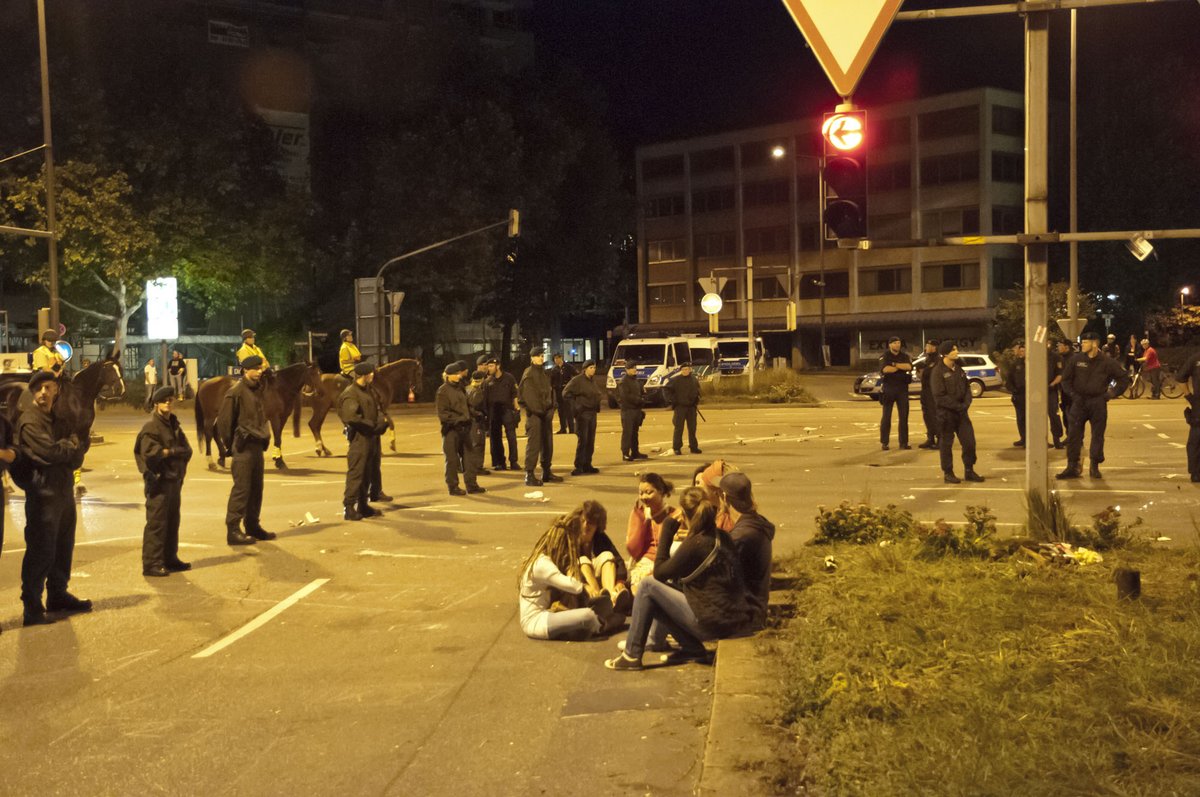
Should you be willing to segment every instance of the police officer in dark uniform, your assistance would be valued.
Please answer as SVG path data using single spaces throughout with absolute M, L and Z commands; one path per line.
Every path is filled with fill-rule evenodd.
M 1085 423 L 1091 423 L 1091 440 L 1089 449 L 1090 467 L 1089 474 L 1091 478 L 1102 478 L 1099 466 L 1104 460 L 1104 438 L 1107 421 L 1107 402 L 1124 392 L 1129 387 L 1130 377 L 1119 363 L 1100 351 L 1098 333 L 1086 331 L 1081 337 L 1081 352 L 1070 357 L 1066 364 L 1063 377 L 1063 389 L 1071 398 L 1068 420 L 1067 455 L 1067 468 L 1055 476 L 1061 480 L 1081 477 L 1081 454 Z
M 489 356 L 487 363 L 492 370 L 485 387 L 490 408 L 489 415 L 492 468 L 496 470 L 519 469 L 517 449 L 517 383 L 514 376 L 504 371 L 496 357 Z M 505 461 L 505 444 L 506 440 L 508 448 L 508 465 Z
M 0 414 L 0 474 L 7 470 L 8 466 L 15 461 L 17 453 L 13 445 L 13 438 L 12 429 L 5 415 Z M 0 552 L 3 548 L 5 519 L 7 512 L 5 491 L 2 484 L 0 484 Z
M 549 376 L 544 368 L 544 350 L 540 347 L 535 347 L 530 350 L 531 363 L 524 372 L 519 384 L 518 402 L 526 413 L 525 485 L 530 486 L 539 486 L 544 482 L 561 482 L 562 478 L 552 472 L 553 442 L 553 422 L 556 405 L 556 398 Z M 534 473 L 540 458 L 543 478 L 538 479 Z
M 490 475 L 491 471 L 484 467 L 485 447 L 490 426 L 487 413 L 489 409 L 485 384 L 488 374 L 486 370 L 477 370 L 471 374 L 471 380 L 466 392 L 471 421 L 469 445 L 469 455 L 472 457 L 477 475 Z
M 976 461 L 976 443 L 974 431 L 968 412 L 972 399 L 967 378 L 962 368 L 957 364 L 958 348 L 954 342 L 947 340 L 939 344 L 940 361 L 934 368 L 930 378 L 933 397 L 938 409 L 940 461 L 946 483 L 956 484 L 962 482 L 953 472 L 953 442 L 956 434 L 962 449 L 962 461 L 965 469 L 964 478 L 971 482 L 981 482 L 985 479 L 972 469 Z
M 924 449 L 938 449 L 937 437 L 938 433 L 937 409 L 933 400 L 930 379 L 933 367 L 938 363 L 938 349 L 939 341 L 935 339 L 926 340 L 923 362 L 919 369 L 919 376 L 921 384 L 920 401 L 923 421 L 926 429 L 926 440 L 917 447 Z
M 338 415 L 345 426 L 349 444 L 347 456 L 347 476 L 343 499 L 345 520 L 358 521 L 381 513 L 369 505 L 371 489 L 381 490 L 381 485 L 373 483 L 381 469 L 381 436 L 388 427 L 386 415 L 380 411 L 378 398 L 371 385 L 375 377 L 375 368 L 370 362 L 359 362 L 353 366 L 354 381 L 340 393 L 337 402 Z
M 54 409 L 60 385 L 49 370 L 33 373 L 28 387 L 33 399 L 31 406 L 23 411 L 17 423 L 16 442 L 21 457 L 27 459 L 31 478 L 26 484 L 19 484 L 26 492 L 26 549 L 21 571 L 25 626 L 52 623 L 46 612 L 86 612 L 92 609 L 91 601 L 77 598 L 68 591 L 75 538 L 76 512 L 73 491 L 73 471 L 81 466 L 90 442 L 78 438 Z M 46 605 L 41 604 L 43 589 L 46 593 Z
M 1053 440 L 1053 448 L 1062 450 L 1065 446 L 1064 437 L 1064 425 L 1059 415 L 1063 362 L 1057 353 L 1057 343 L 1048 341 L 1047 365 L 1048 373 L 1047 377 L 1049 389 L 1047 405 L 1050 428 Z
M 595 382 L 596 362 L 590 359 L 584 363 L 582 372 L 572 378 L 564 388 L 564 398 L 571 401 L 574 412 L 575 433 L 577 437 L 577 445 L 572 476 L 596 474 L 600 471 L 592 466 L 598 413 L 605 393 Z
M 1012 445 L 1023 449 L 1026 445 L 1026 349 L 1023 341 L 1019 341 L 1013 347 L 1014 358 L 1006 371 L 1004 380 L 1005 388 L 1009 390 L 1014 408 L 1019 435 L 1019 439 Z
M 899 420 L 898 433 L 898 440 L 900 449 L 910 449 L 908 424 L 909 408 L 909 395 L 908 391 L 911 381 L 912 359 L 902 348 L 902 340 L 897 336 L 890 336 L 886 350 L 879 359 L 882 385 L 881 396 L 882 414 L 880 424 L 881 449 L 887 451 L 889 445 L 893 405 L 898 411 Z
M 1188 468 L 1191 482 L 1200 484 L 1200 351 L 1190 357 L 1176 375 L 1176 380 L 1186 385 L 1186 398 L 1189 405 L 1184 411 L 1184 417 L 1190 427 L 1186 448 Z
M 151 577 L 164 577 L 173 572 L 190 570 L 191 565 L 179 559 L 178 550 L 182 483 L 193 451 L 174 411 L 175 387 L 160 387 L 152 395 L 153 413 L 138 434 L 134 447 L 136 464 L 143 475 L 146 501 L 146 521 L 143 538 L 143 575 Z
M 620 410 L 622 460 L 627 461 L 649 458 L 639 451 L 638 431 L 645 417 L 643 388 L 637 377 L 636 367 L 631 365 L 626 368 L 624 376 L 617 384 L 617 399 Z
M 681 455 L 683 430 L 686 422 L 689 442 L 689 449 L 692 454 L 702 453 L 698 443 L 696 433 L 698 406 L 700 399 L 700 387 L 697 379 L 692 372 L 691 363 L 684 363 L 676 376 L 672 377 L 664 389 L 666 400 L 673 408 L 673 454 Z
M 446 366 L 443 373 L 444 382 L 437 390 L 435 404 L 443 438 L 443 451 L 445 458 L 445 480 L 450 495 L 455 496 L 487 492 L 477 482 L 473 458 L 468 453 L 471 418 L 467 398 L 462 381 L 468 369 L 464 361 L 457 361 Z M 466 487 L 465 491 L 459 486 L 458 475 L 462 471 Z
M 254 354 L 241 361 L 242 379 L 225 394 L 217 419 L 217 432 L 222 442 L 231 453 L 231 471 L 233 483 L 227 506 L 227 545 L 253 545 L 257 540 L 273 540 L 276 535 L 263 529 L 260 520 L 261 507 L 263 498 L 264 454 L 270 439 L 270 430 L 263 407 L 263 359 Z M 245 532 L 239 527 L 244 524 Z
M 1056 342 L 1056 350 L 1059 363 L 1059 372 L 1061 377 L 1065 377 L 1066 367 L 1068 362 L 1075 352 L 1074 346 L 1070 341 L 1063 339 Z M 1069 425 L 1069 413 L 1071 401 L 1071 397 L 1063 387 L 1060 378 L 1059 390 L 1060 407 L 1064 426 Z
M 562 354 L 557 353 L 553 355 L 553 366 L 550 371 L 550 379 L 555 395 L 558 412 L 559 429 L 556 434 L 574 433 L 574 414 L 569 402 L 563 395 L 564 388 L 575 375 L 575 370 L 571 366 L 566 365 Z

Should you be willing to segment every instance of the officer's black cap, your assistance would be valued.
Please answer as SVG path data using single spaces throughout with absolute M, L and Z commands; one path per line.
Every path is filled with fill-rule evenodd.
M 364 361 L 356 364 L 354 368 L 354 373 L 358 376 L 366 375 L 374 372 L 375 368 L 373 364 L 369 362 Z
M 52 381 L 56 378 L 53 373 L 39 370 L 30 377 L 28 387 L 31 392 L 36 392 L 42 384 L 48 381 Z
M 486 378 L 487 374 L 481 370 L 475 370 L 471 375 L 471 381 L 481 381 Z
M 529 354 L 530 357 L 543 356 L 545 352 L 543 347 L 538 346 L 530 349 Z
M 446 365 L 444 369 L 444 375 L 455 375 L 467 371 L 469 366 L 463 361 L 459 360 Z
M 926 346 L 934 346 L 935 348 L 939 346 L 940 342 L 938 339 L 930 339 L 926 341 Z
M 889 337 L 888 342 L 889 344 L 893 342 L 901 342 L 901 338 L 898 336 L 892 335 L 894 336 Z
M 582 367 L 585 369 L 589 367 L 592 367 L 596 365 L 595 360 L 588 359 L 584 362 Z
M 153 394 L 152 399 L 152 403 L 157 404 L 164 402 L 171 399 L 175 398 L 175 393 L 172 387 L 159 387 Z
M 477 366 L 483 366 L 489 364 L 497 363 L 498 361 L 495 355 L 489 354 L 482 354 L 477 359 Z
M 949 355 L 957 346 L 955 342 L 951 340 L 946 340 L 939 345 L 938 352 L 942 357 Z
M 259 369 L 263 367 L 263 359 L 256 355 L 251 355 L 242 361 L 241 366 L 242 370 L 251 369 Z
M 1086 340 L 1099 341 L 1099 336 L 1097 332 L 1091 331 L 1087 331 L 1082 334 L 1080 338 L 1082 340 Z

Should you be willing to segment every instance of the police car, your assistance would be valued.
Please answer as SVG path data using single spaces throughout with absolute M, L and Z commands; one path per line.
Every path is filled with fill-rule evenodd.
M 960 353 L 957 362 L 965 371 L 973 398 L 979 398 L 986 390 L 999 388 L 1004 384 L 998 368 L 988 354 Z M 855 381 L 853 392 L 857 395 L 867 396 L 876 401 L 880 400 L 882 392 L 882 374 L 876 371 L 859 376 Z M 919 372 L 925 360 L 925 355 L 923 354 L 914 359 L 909 388 L 910 395 L 919 395 L 921 387 Z

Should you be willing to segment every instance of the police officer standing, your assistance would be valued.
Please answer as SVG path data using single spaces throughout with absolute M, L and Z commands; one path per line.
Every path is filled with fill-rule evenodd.
M 1064 436 L 1064 425 L 1059 414 L 1061 388 L 1063 368 L 1063 361 L 1057 354 L 1057 343 L 1047 342 L 1049 350 L 1047 354 L 1048 382 L 1049 389 L 1047 405 L 1051 433 L 1053 440 L 1053 447 L 1060 450 L 1065 447 Z
M 32 355 L 32 370 L 49 372 L 56 377 L 61 375 L 65 360 L 55 347 L 59 335 L 52 330 L 44 330 L 41 336 L 41 345 L 35 349 Z
M 700 399 L 700 387 L 697 379 L 692 372 L 691 363 L 682 363 L 680 372 L 670 380 L 664 389 L 666 400 L 673 408 L 673 443 L 672 447 L 674 455 L 681 455 L 683 430 L 686 422 L 690 453 L 697 454 L 702 453 L 698 443 L 696 433 L 698 406 Z
M 1014 408 L 1019 435 L 1019 439 L 1012 445 L 1023 449 L 1026 445 L 1026 349 L 1023 341 L 1018 341 L 1013 348 L 1013 359 L 1005 373 L 1005 388 L 1009 390 Z
M 882 381 L 880 436 L 882 450 L 888 450 L 893 406 L 897 408 L 899 417 L 898 440 L 900 449 L 910 449 L 908 424 L 909 408 L 909 396 L 908 391 L 911 381 L 912 359 L 906 352 L 902 351 L 902 341 L 897 335 L 889 338 L 887 349 L 879 359 Z
M 355 372 L 355 366 L 362 362 L 363 357 L 353 338 L 353 331 L 343 328 L 340 332 L 341 345 L 339 351 L 339 373 L 348 379 L 355 380 L 357 376 Z
M 1071 398 L 1062 385 L 1062 381 L 1065 376 L 1067 363 L 1075 352 L 1073 344 L 1069 340 L 1061 339 L 1055 343 L 1059 368 L 1059 393 L 1060 407 L 1064 426 L 1069 425 L 1069 413 Z
M 263 498 L 264 454 L 270 439 L 270 430 L 263 407 L 263 376 L 264 362 L 258 355 L 251 355 L 241 361 L 242 379 L 225 394 L 217 418 L 217 434 L 231 455 L 231 471 L 233 483 L 227 506 L 227 545 L 253 544 L 258 540 L 273 540 L 276 535 L 263 529 L 259 520 Z
M 261 362 L 259 368 L 263 370 L 271 368 L 269 362 L 265 354 L 256 344 L 256 333 L 251 329 L 244 329 L 241 334 L 243 342 L 241 347 L 236 352 L 235 357 L 239 365 L 243 366 L 248 357 L 257 357 Z
M 468 369 L 464 361 L 457 361 L 444 367 L 443 383 L 438 389 L 434 399 L 443 439 L 443 451 L 445 459 L 445 481 L 450 495 L 455 496 L 487 492 L 477 482 L 473 459 L 467 452 L 471 423 L 470 410 L 462 381 Z M 458 475 L 461 471 L 464 476 L 466 491 L 459 486 Z
M 622 460 L 629 461 L 649 458 L 639 451 L 638 433 L 645 416 L 643 409 L 644 403 L 644 390 L 637 377 L 636 366 L 630 365 L 626 367 L 624 376 L 617 384 L 617 399 L 620 410 Z
M 1192 355 L 1176 375 L 1176 380 L 1186 385 L 1186 398 L 1189 405 L 1184 411 L 1184 416 L 1189 426 L 1189 433 L 1186 446 L 1187 463 L 1191 482 L 1200 484 L 1200 353 Z
M 375 376 L 374 365 L 359 361 L 353 368 L 354 381 L 340 393 L 337 402 L 338 414 L 346 428 L 349 445 L 347 456 L 347 476 L 343 500 L 345 520 L 354 521 L 381 514 L 369 505 L 371 490 L 381 491 L 381 485 L 374 483 L 381 469 L 381 436 L 388 427 L 386 415 L 381 412 L 375 391 L 370 388 Z
M 187 466 L 193 452 L 173 410 L 175 395 L 175 387 L 160 387 L 152 395 L 153 412 L 138 434 L 135 444 L 135 462 L 143 476 L 146 501 L 146 523 L 144 528 L 142 558 L 144 576 L 164 577 L 173 572 L 190 570 L 191 565 L 178 558 L 181 497 L 181 490 Z
M 926 340 L 923 362 L 919 369 L 919 376 L 921 384 L 920 401 L 923 420 L 926 430 L 926 440 L 917 447 L 924 449 L 938 449 L 937 437 L 938 433 L 937 409 L 933 399 L 930 378 L 933 368 L 939 360 L 938 349 L 939 341 L 935 339 Z
M 531 362 L 523 374 L 519 384 L 518 402 L 526 413 L 525 485 L 530 486 L 539 486 L 544 482 L 561 482 L 562 478 L 552 473 L 553 439 L 553 429 L 552 424 L 556 407 L 556 397 L 548 375 L 544 367 L 544 351 L 540 346 L 530 349 Z M 534 473 L 540 458 L 543 476 L 540 481 Z
M 933 397 L 938 409 L 940 461 L 946 483 L 958 484 L 962 481 L 953 473 L 953 458 L 952 449 L 955 436 L 959 439 L 962 461 L 965 469 L 964 478 L 971 482 L 981 482 L 985 479 L 972 469 L 976 461 L 976 443 L 974 431 L 968 412 L 972 399 L 968 381 L 963 370 L 957 363 L 958 349 L 954 341 L 942 341 L 939 347 L 941 362 L 936 365 L 930 378 Z
M 502 471 L 508 469 L 519 470 L 516 429 L 518 420 L 517 409 L 517 384 L 514 377 L 503 370 L 502 366 L 494 356 L 489 356 L 487 363 L 491 369 L 491 375 L 485 386 L 487 393 L 489 406 L 490 440 L 492 465 L 493 469 Z M 508 448 L 508 464 L 505 463 L 505 444 L 506 440 Z
M 49 369 L 34 373 L 29 382 L 32 404 L 19 417 L 16 433 L 17 447 L 32 467 L 31 481 L 22 486 L 26 493 L 26 549 L 21 571 L 25 626 L 52 623 L 46 612 L 86 612 L 92 609 L 91 601 L 78 599 L 68 591 L 75 538 L 76 512 L 73 492 L 73 471 L 81 466 L 89 444 L 88 439 L 80 440 L 53 411 L 59 392 L 59 384 Z M 41 604 L 43 589 L 47 595 L 46 605 Z
M 553 366 L 550 371 L 550 379 L 554 392 L 557 406 L 559 426 L 557 434 L 574 433 L 574 415 L 569 402 L 563 395 L 564 388 L 575 375 L 574 369 L 565 363 L 563 355 L 556 352 L 553 356 Z
M 1097 333 L 1085 332 L 1081 337 L 1081 352 L 1073 355 L 1066 363 L 1062 383 L 1064 392 L 1070 396 L 1067 444 L 1067 468 L 1055 476 L 1061 480 L 1079 478 L 1081 474 L 1081 454 L 1085 423 L 1091 423 L 1091 440 L 1089 449 L 1090 467 L 1089 474 L 1091 478 L 1102 478 L 1099 466 L 1104 460 L 1104 438 L 1107 421 L 1107 401 L 1125 392 L 1131 379 L 1120 364 L 1100 351 Z
M 600 471 L 592 466 L 592 460 L 594 452 L 597 418 L 604 395 L 603 391 L 594 381 L 596 370 L 595 360 L 588 360 L 584 363 L 582 372 L 571 379 L 563 390 L 564 398 L 570 401 L 574 412 L 574 425 L 577 443 L 574 465 L 573 476 L 596 474 Z
M 16 460 L 16 451 L 13 447 L 12 429 L 5 415 L 0 414 L 0 475 Z M 5 491 L 2 484 L 0 484 L 0 552 L 3 548 L 5 518 L 7 514 L 6 498 Z
M 485 383 L 489 373 L 485 367 L 472 373 L 470 384 L 467 389 L 467 399 L 471 422 L 468 452 L 472 458 L 477 475 L 490 475 L 491 471 L 484 467 L 485 447 L 489 429 L 487 393 Z

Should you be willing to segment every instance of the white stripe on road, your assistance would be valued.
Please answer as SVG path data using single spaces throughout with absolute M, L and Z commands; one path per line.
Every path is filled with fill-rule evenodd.
M 1156 427 L 1148 423 L 1142 423 L 1143 427 L 1149 430 L 1156 430 Z
M 75 547 L 87 545 L 96 545 L 111 542 L 134 540 L 140 540 L 144 538 L 141 534 L 134 536 L 128 536 L 105 538 L 94 540 L 76 541 Z M 26 548 L 22 547 L 20 548 L 5 548 L 4 550 L 9 553 L 25 552 Z
M 207 648 L 192 656 L 195 659 L 209 657 L 249 634 L 328 582 L 330 578 L 323 578 L 315 580 L 283 600 L 267 611 Z
M 1156 435 L 1161 439 L 1169 439 L 1169 435 L 1160 432 Z
M 1085 488 L 1055 487 L 1052 492 L 1108 493 L 1125 494 L 1165 494 L 1167 491 L 1155 490 L 1125 490 L 1102 488 L 1093 489 Z M 1024 492 L 1024 488 L 1016 487 L 1004 487 L 1000 488 L 964 486 L 957 487 L 951 486 L 929 487 L 914 487 L 906 488 L 915 491 L 950 491 L 966 489 L 973 491 L 997 491 Z

